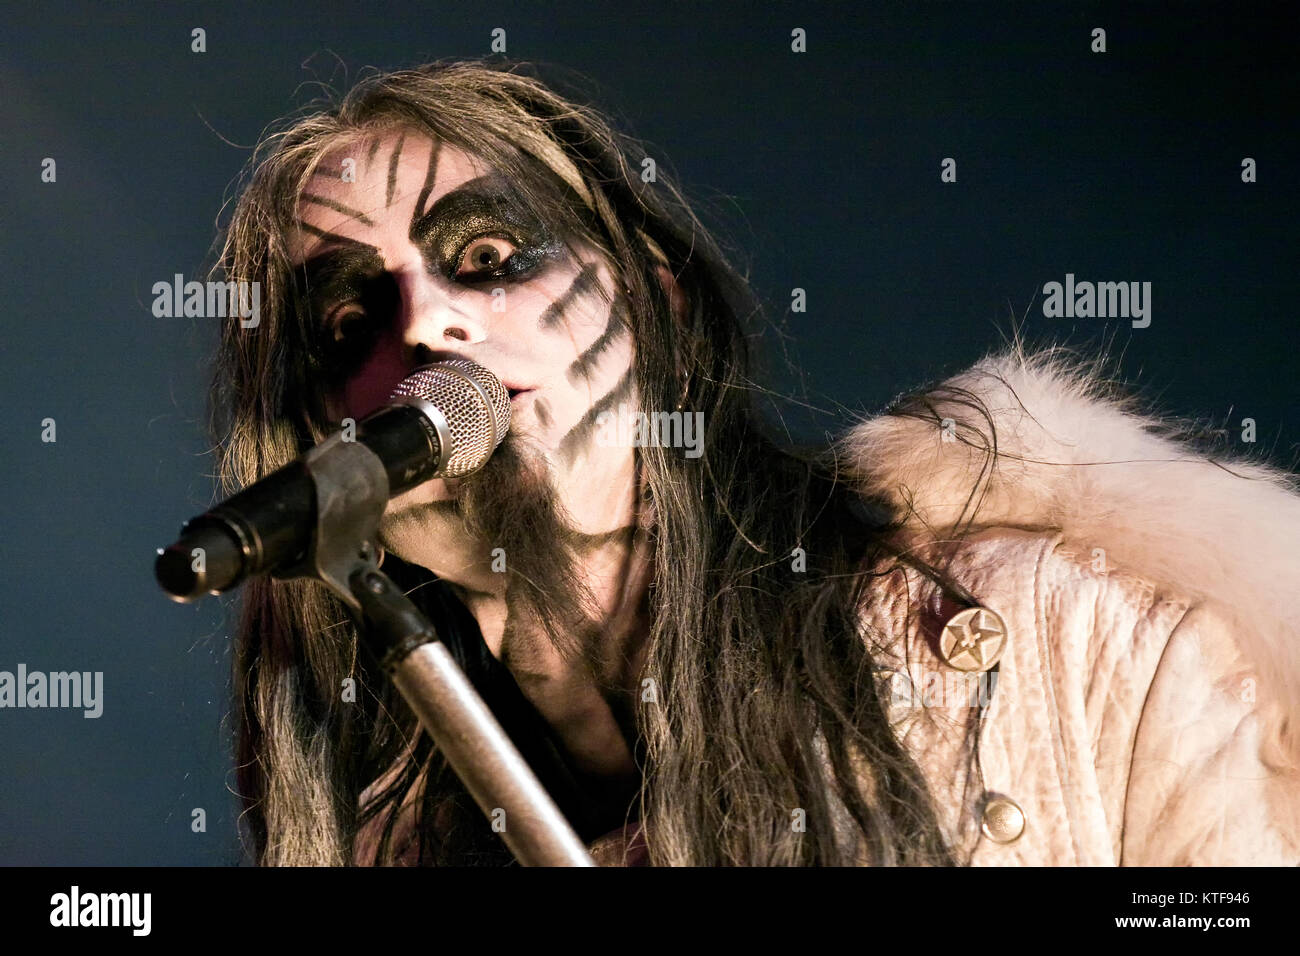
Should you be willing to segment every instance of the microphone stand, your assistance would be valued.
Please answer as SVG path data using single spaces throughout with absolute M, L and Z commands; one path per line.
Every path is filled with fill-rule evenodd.
M 316 577 L 351 609 L 366 640 L 408 704 L 483 812 L 489 817 L 518 861 L 525 866 L 595 866 L 585 846 L 454 659 L 428 619 L 378 567 L 375 540 L 389 497 L 389 482 L 381 459 L 364 445 L 335 435 L 308 453 L 304 460 L 317 495 L 317 527 L 304 563 L 293 570 L 294 576 Z

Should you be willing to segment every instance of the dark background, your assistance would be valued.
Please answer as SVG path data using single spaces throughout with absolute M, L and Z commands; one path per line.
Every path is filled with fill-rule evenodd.
M 1239 436 L 1241 417 L 1256 419 L 1259 442 L 1241 449 L 1291 467 L 1297 459 L 1296 334 L 1297 94 L 1293 25 L 1268 5 L 916 4 L 653 3 L 623 13 L 601 4 L 341 3 L 279 4 L 26 4 L 0 13 L 0 262 L 2 279 L 0 669 L 104 671 L 104 716 L 90 721 L 74 710 L 0 710 L 0 864 L 213 864 L 239 861 L 228 740 L 229 608 L 215 599 L 195 608 L 170 605 L 151 582 L 152 551 L 213 499 L 203 417 L 216 320 L 156 319 L 150 312 L 153 282 L 203 277 L 223 206 L 261 129 L 330 85 L 344 89 L 366 65 L 391 70 L 446 56 L 485 56 L 493 27 L 506 27 L 510 57 L 576 70 L 621 126 L 641 137 L 730 243 L 786 334 L 765 339 L 806 375 L 814 411 L 789 409 L 795 431 L 812 436 L 881 406 L 897 392 L 959 369 L 1002 341 L 1016 318 L 1030 339 L 1072 342 L 1089 353 L 1108 340 L 1125 376 L 1169 413 L 1201 417 Z M 1153 282 L 1152 325 L 1133 330 L 1128 320 L 1044 318 L 1041 287 L 1070 271 L 1080 280 Z M 787 316 L 792 287 L 807 289 L 808 312 Z M 1091 28 L 1106 27 L 1109 53 L 1090 53 Z M 940 159 L 958 159 L 958 183 L 940 183 Z M 1239 162 L 1256 158 L 1259 182 L 1242 184 Z M 792 28 L 807 29 L 808 53 L 790 52 Z M 192 27 L 207 30 L 207 53 L 190 53 Z M 40 182 L 42 158 L 57 159 L 57 183 Z M 41 442 L 41 421 L 57 420 L 57 443 Z M 191 832 L 193 808 L 207 810 L 207 832 Z M 782 372 L 772 382 L 789 391 L 796 378 Z

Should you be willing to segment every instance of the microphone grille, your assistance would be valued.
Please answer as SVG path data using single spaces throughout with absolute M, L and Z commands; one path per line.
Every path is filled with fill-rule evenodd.
M 394 389 L 390 401 L 413 398 L 429 403 L 441 412 L 450 430 L 450 456 L 445 455 L 437 477 L 457 477 L 471 473 L 482 467 L 504 438 L 509 428 L 511 407 L 508 391 L 493 373 L 474 362 L 464 359 L 453 359 L 424 367 L 406 378 Z

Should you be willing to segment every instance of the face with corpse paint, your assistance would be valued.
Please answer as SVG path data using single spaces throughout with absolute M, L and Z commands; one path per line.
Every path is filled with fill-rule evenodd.
M 519 608 L 506 592 L 522 580 L 550 601 L 544 608 L 565 619 L 577 646 L 586 659 L 608 656 L 592 646 L 593 633 L 627 630 L 650 566 L 638 525 L 639 482 L 634 449 L 599 444 L 595 420 L 601 411 L 637 401 L 631 369 L 635 343 L 623 316 L 621 286 L 603 254 L 592 248 L 569 247 L 517 201 L 507 181 L 474 156 L 417 132 L 396 130 L 341 146 L 324 157 L 300 197 L 293 258 L 303 296 L 337 376 L 328 388 L 330 412 L 336 425 L 345 417 L 359 418 L 384 403 L 395 385 L 419 366 L 455 357 L 469 358 L 492 371 L 510 391 L 512 423 L 506 440 L 481 471 L 460 480 L 432 480 L 391 501 L 380 538 L 389 551 L 454 583 L 477 619 L 490 649 L 524 679 L 552 677 L 559 666 L 554 649 L 520 636 Z M 355 182 L 345 182 L 338 174 L 343 157 L 355 158 Z M 581 581 L 585 597 L 577 599 L 574 582 Z

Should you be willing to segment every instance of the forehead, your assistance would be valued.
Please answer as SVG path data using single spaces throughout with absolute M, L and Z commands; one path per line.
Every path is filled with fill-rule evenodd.
M 488 163 L 454 146 L 413 130 L 391 130 L 352 140 L 326 151 L 299 196 L 298 216 L 311 230 L 296 229 L 291 244 L 293 262 L 300 262 L 318 248 L 330 243 L 320 232 L 380 246 L 388 238 L 399 239 L 408 232 L 411 222 L 446 193 L 492 171 Z

